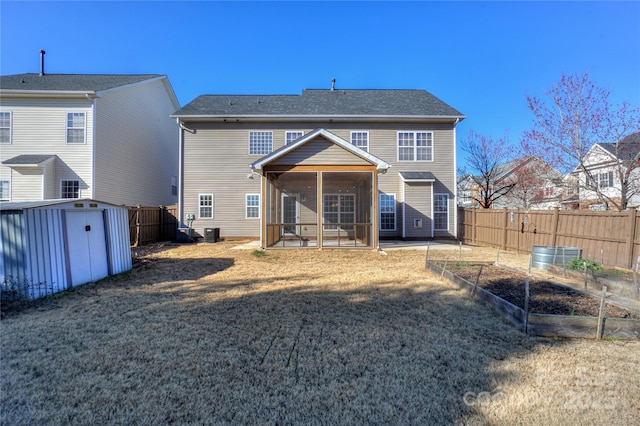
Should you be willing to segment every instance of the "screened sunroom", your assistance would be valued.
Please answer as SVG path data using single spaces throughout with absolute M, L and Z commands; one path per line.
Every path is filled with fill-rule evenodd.
M 261 245 L 264 248 L 377 248 L 378 241 L 377 206 L 377 176 L 388 169 L 387 164 L 364 151 L 323 129 L 318 129 L 295 142 L 272 153 L 252 165 L 252 170 L 262 175 L 262 220 Z

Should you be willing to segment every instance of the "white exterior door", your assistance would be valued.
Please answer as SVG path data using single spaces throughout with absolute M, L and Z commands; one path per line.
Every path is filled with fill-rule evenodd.
M 68 245 L 68 255 L 71 272 L 71 285 L 75 286 L 95 281 L 108 276 L 108 267 L 107 246 L 104 225 L 103 211 L 66 211 L 66 221 Z

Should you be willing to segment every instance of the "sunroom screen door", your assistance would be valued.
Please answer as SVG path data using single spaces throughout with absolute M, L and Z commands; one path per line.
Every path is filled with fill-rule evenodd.
M 300 209 L 298 199 L 298 194 L 282 194 L 282 222 L 285 224 L 298 224 L 300 221 Z M 283 229 L 284 235 L 299 235 L 299 225 L 284 225 Z

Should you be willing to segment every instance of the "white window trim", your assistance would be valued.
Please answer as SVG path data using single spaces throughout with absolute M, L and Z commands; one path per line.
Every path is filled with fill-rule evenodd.
M 379 231 L 384 232 L 392 232 L 397 230 L 397 198 L 395 193 L 386 193 L 380 192 L 379 195 L 378 206 L 379 204 L 379 213 L 378 217 L 379 221 Z M 381 199 L 383 195 L 389 196 L 393 196 L 393 200 L 394 202 L 393 207 L 394 221 L 394 225 L 392 229 L 381 229 L 382 221 L 382 204 Z
M 434 131 L 418 130 L 413 131 L 407 130 L 405 131 L 397 131 L 396 138 L 396 147 L 397 161 L 405 163 L 418 162 L 422 163 L 435 162 L 435 136 Z M 414 136 L 419 133 L 426 133 L 431 134 L 431 160 L 417 160 L 417 138 Z M 400 160 L 400 156 L 399 135 L 402 133 L 410 133 L 414 134 L 413 160 Z
M 10 201 L 11 199 L 11 179 L 2 179 L 1 178 L 0 183 L 4 181 L 8 182 L 8 190 L 7 197 L 5 198 L 0 197 L 0 201 Z
M 11 111 L 0 111 L 0 113 L 8 113 L 9 115 L 9 128 L 8 126 L 9 132 L 9 141 L 7 142 L 0 142 L 0 144 L 4 145 L 8 145 L 12 144 L 13 140 L 12 139 L 12 135 L 13 115 Z
M 273 131 L 269 130 L 250 130 L 248 136 L 248 155 L 255 156 L 263 156 L 267 155 L 272 152 L 273 152 Z M 267 133 L 271 135 L 271 150 L 265 153 L 252 153 L 251 150 L 251 134 L 253 133 Z
M 359 148 L 364 150 L 369 153 L 370 144 L 369 133 L 369 131 L 351 131 L 350 138 L 350 142 L 355 146 L 353 138 L 354 134 L 365 134 L 366 136 L 366 143 L 367 141 L 366 147 L 359 147 Z
M 450 211 L 451 211 L 449 194 L 443 193 L 433 193 L 432 210 L 432 217 L 433 231 L 449 231 L 450 225 Z M 437 196 L 445 196 L 447 200 L 446 202 L 447 210 L 446 214 L 447 222 L 447 228 L 436 228 L 435 225 L 436 224 L 435 215 L 437 213 L 443 213 L 441 212 L 435 212 L 435 200 Z
M 199 193 L 198 196 L 198 219 L 209 219 L 211 220 L 215 218 L 215 196 L 211 193 Z M 204 196 L 210 196 L 211 198 L 211 216 L 209 217 L 205 216 L 201 216 L 201 207 L 210 207 L 208 206 L 203 206 L 201 203 L 201 197 Z
M 60 198 L 63 199 L 76 199 L 80 198 L 80 181 L 77 179 L 61 179 L 60 182 Z M 63 197 L 63 186 L 64 182 L 77 182 L 78 184 L 78 197 L 66 197 L 68 198 Z
M 87 145 L 87 113 L 84 111 L 67 111 L 65 115 L 65 145 Z M 83 133 L 83 143 L 70 143 L 68 136 L 68 130 L 73 129 L 80 129 L 80 127 L 68 127 L 69 118 L 69 114 L 83 114 L 84 118 L 84 126 L 82 127 Z
M 254 193 L 249 193 L 245 194 L 245 219 L 253 220 L 262 218 L 261 217 L 261 199 L 260 194 Z M 257 197 L 258 201 L 258 205 L 256 206 L 251 205 L 251 207 L 248 203 L 248 197 L 253 196 Z M 254 217 L 255 216 L 249 216 L 248 213 L 250 207 L 252 208 L 256 208 L 257 206 L 258 211 L 258 215 Z
M 305 132 L 303 131 L 298 130 L 296 131 L 285 131 L 285 137 L 284 144 L 286 145 L 290 144 L 286 141 L 288 140 L 288 135 L 292 133 L 300 133 L 301 135 L 291 141 L 296 140 L 303 136 L 304 136 Z

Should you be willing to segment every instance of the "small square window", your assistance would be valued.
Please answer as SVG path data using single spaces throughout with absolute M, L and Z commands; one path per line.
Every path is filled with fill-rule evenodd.
M 368 132 L 364 131 L 355 131 L 351 133 L 351 143 L 356 146 L 366 151 L 370 150 L 369 149 L 369 136 Z
M 61 180 L 61 198 L 79 198 L 79 180 Z
M 285 144 L 290 144 L 304 135 L 304 131 L 289 131 L 285 132 Z
M 249 155 L 264 155 L 268 154 L 272 151 L 273 147 L 273 139 L 272 132 L 268 131 L 253 131 L 249 133 Z

